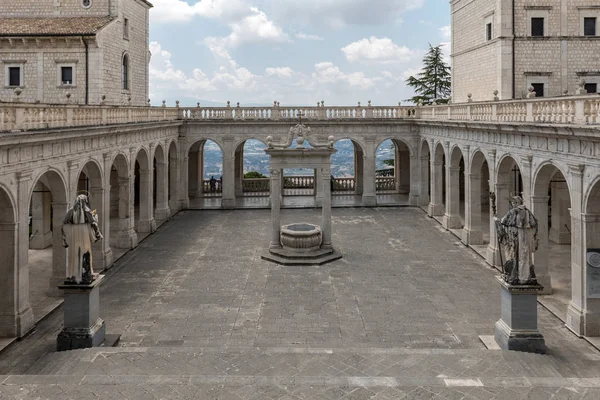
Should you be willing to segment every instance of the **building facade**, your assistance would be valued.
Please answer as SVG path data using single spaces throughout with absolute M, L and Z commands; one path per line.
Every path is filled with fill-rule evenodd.
M 0 3 L 0 98 L 1 102 L 95 105 L 123 105 L 144 106 L 148 105 L 149 45 L 149 9 L 153 6 L 145 0 L 66 0 L 52 2 L 47 1 L 20 0 Z
M 468 101 L 470 93 L 472 101 L 491 101 L 495 98 L 494 90 L 501 100 L 526 98 L 532 86 L 537 96 L 549 97 L 575 93 L 575 89 L 581 81 L 586 81 L 580 92 L 597 93 L 600 85 L 600 8 L 595 0 L 451 0 L 452 20 L 452 50 L 453 82 L 452 101 L 459 103 Z

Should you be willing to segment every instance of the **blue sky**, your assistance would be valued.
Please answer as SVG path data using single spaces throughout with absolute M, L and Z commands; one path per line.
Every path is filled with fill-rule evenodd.
M 369 99 L 376 105 L 393 105 L 411 96 L 413 92 L 403 84 L 406 77 L 418 72 L 428 43 L 443 44 L 449 53 L 449 0 L 154 0 L 151 12 L 150 45 L 152 56 L 150 67 L 150 98 L 155 106 L 165 99 L 171 105 L 178 99 L 184 105 L 225 105 L 227 100 L 244 105 L 267 105 L 276 100 L 283 105 L 312 105 L 322 100 L 328 105 L 354 105 L 359 101 L 365 105 Z

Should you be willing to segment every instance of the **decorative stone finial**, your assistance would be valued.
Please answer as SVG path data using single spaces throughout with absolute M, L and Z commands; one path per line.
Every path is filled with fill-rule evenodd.
M 468 93 L 467 98 L 468 96 L 468 100 L 466 101 L 471 102 L 473 101 L 472 98 L 472 93 Z
M 14 93 L 16 96 L 20 96 L 20 95 L 22 92 L 21 88 L 18 87 L 14 89 Z
M 176 100 L 175 104 L 176 102 L 176 108 L 179 108 L 179 102 L 180 104 L 179 100 Z
M 334 147 L 335 137 L 332 135 L 328 137 L 328 148 L 332 148 Z
M 277 105 L 277 101 L 275 101 L 277 100 L 273 101 L 273 107 L 276 107 Z
M 359 100 L 358 105 L 359 109 L 361 107 L 361 103 Z
M 368 107 L 372 107 L 372 103 L 371 100 L 368 100 Z
M 241 103 L 237 102 L 237 108 L 240 108 L 240 104 Z
M 566 88 L 563 92 L 563 94 L 564 96 L 568 96 L 569 90 L 567 89 Z
M 422 107 L 424 104 L 423 100 L 421 99 L 420 98 L 417 105 L 420 107 Z
M 277 107 L 280 107 L 280 102 L 277 102 Z
M 230 108 L 231 106 L 230 105 L 230 101 L 227 101 L 227 106 L 225 107 Z
M 200 108 L 200 102 L 197 102 L 197 107 Z
M 150 107 L 151 101 L 151 99 L 148 99 L 147 102 Z
M 498 90 L 494 90 L 493 95 L 494 93 L 494 98 L 493 96 L 494 101 L 499 101 L 499 97 L 498 96 L 499 92 Z
M 321 103 L 321 107 L 325 107 L 324 103 L 325 105 L 325 103 L 322 99 Z
M 529 86 L 528 91 L 527 98 L 535 98 L 537 95 L 533 86 Z
M 576 90 L 576 95 L 585 95 L 587 94 L 587 90 L 585 88 L 586 81 L 582 78 L 581 78 L 578 83 L 578 87 Z
M 273 145 L 272 140 L 273 142 L 273 137 L 271 136 L 267 136 L 266 141 L 267 139 L 267 146 L 269 149 L 273 149 L 274 148 Z
M 165 108 L 166 106 L 166 100 L 163 100 L 162 103 L 162 107 Z

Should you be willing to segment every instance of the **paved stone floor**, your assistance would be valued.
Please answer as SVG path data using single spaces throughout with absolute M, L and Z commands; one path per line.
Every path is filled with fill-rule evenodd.
M 181 212 L 116 263 L 102 289 L 102 313 L 110 333 L 122 333 L 121 347 L 54 353 L 55 339 L 61 328 L 61 311 L 40 322 L 35 332 L 0 355 L 0 399 L 418 399 L 600 399 L 600 354 L 591 345 L 568 332 L 557 318 L 539 306 L 541 330 L 549 347 L 548 356 L 486 350 L 477 335 L 491 335 L 499 313 L 499 290 L 492 268 L 416 208 L 333 209 L 334 242 L 345 258 L 322 267 L 283 267 L 259 259 L 268 242 L 270 221 L 268 210 Z M 318 210 L 284 210 L 283 222 L 304 221 L 319 222 Z

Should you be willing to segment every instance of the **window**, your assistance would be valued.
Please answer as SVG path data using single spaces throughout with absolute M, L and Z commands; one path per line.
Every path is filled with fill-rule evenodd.
M 16 86 L 14 87 L 22 86 L 22 80 L 21 67 L 13 66 L 9 67 L 8 68 L 8 85 L 6 86 Z
M 597 86 L 599 85 L 596 83 L 586 83 L 584 87 L 588 94 L 593 94 L 598 93 Z
M 64 67 L 60 67 L 61 71 L 61 84 L 64 85 L 72 85 L 74 84 L 73 73 L 73 67 L 69 66 L 62 66 Z
M 545 36 L 544 33 L 544 18 L 536 17 L 532 18 L 531 19 L 531 36 L 536 37 L 541 37 Z
M 129 40 L 129 20 L 126 18 L 124 18 L 123 29 L 123 37 L 124 39 Z
M 492 27 L 492 23 L 488 23 L 486 26 L 486 40 L 488 41 L 492 40 L 492 36 L 493 32 Z
M 88 9 L 86 8 L 90 8 L 92 4 L 92 0 L 82 0 L 82 7 Z
M 584 20 L 584 35 L 587 36 L 596 36 L 596 26 L 597 18 L 595 17 L 585 17 Z
M 531 86 L 533 87 L 536 94 L 536 97 L 544 97 L 544 83 L 532 83 Z
M 122 61 L 122 89 L 125 90 L 129 90 L 129 77 L 128 70 L 129 66 L 128 55 L 124 53 Z

